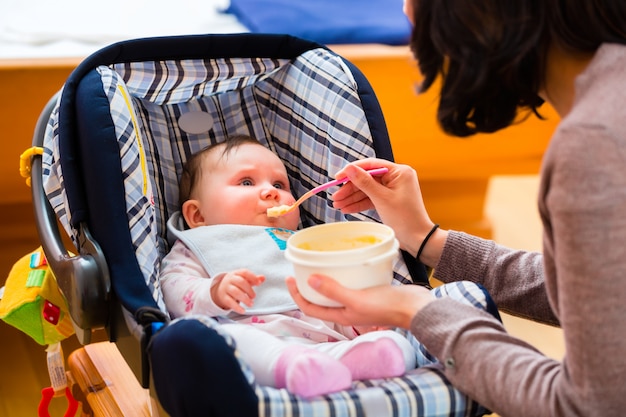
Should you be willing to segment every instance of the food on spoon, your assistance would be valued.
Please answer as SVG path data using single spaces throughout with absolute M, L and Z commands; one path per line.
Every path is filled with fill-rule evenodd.
M 299 206 L 302 202 L 318 192 L 325 190 L 333 186 L 340 185 L 350 180 L 346 177 L 341 179 L 331 181 L 314 188 L 306 193 L 297 200 L 294 204 L 290 205 L 283 205 L 267 209 L 267 217 L 279 217 L 289 212 L 297 206 Z M 377 168 L 366 171 L 372 175 L 382 175 L 387 172 L 388 172 L 388 168 Z
M 279 217 L 285 214 L 290 210 L 292 206 L 290 205 L 279 205 L 281 206 L 272 207 L 267 209 L 267 216 L 270 217 Z

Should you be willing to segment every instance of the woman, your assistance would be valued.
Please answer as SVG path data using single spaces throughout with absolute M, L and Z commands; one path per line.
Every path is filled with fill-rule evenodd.
M 544 156 L 539 194 L 539 209 L 544 228 L 543 254 L 516 251 L 464 233 L 437 229 L 426 212 L 415 172 L 409 167 L 378 160 L 362 160 L 345 167 L 336 177 L 347 176 L 352 180 L 333 195 L 335 207 L 348 214 L 375 206 L 385 223 L 394 228 L 402 247 L 434 270 L 441 281 L 470 280 L 485 285 L 502 310 L 562 327 L 567 354 L 561 363 L 546 357 L 529 345 L 507 334 L 502 325 L 488 315 L 448 299 L 433 299 L 425 289 L 413 286 L 385 287 L 356 291 L 344 289 L 328 277 L 312 276 L 309 281 L 321 293 L 342 303 L 345 307 L 331 308 L 312 305 L 299 295 L 292 279 L 287 280 L 292 294 L 304 313 L 346 324 L 391 325 L 407 327 L 442 362 L 444 372 L 453 384 L 493 411 L 506 416 L 619 416 L 626 411 L 626 237 L 626 2 L 619 0 L 406 0 L 405 11 L 414 24 L 411 45 L 424 77 L 422 91 L 430 87 L 436 76 L 443 76 L 438 118 L 445 131 L 460 136 L 496 131 L 513 123 L 520 109 L 540 114 L 540 105 L 546 99 L 562 117 Z M 387 166 L 390 173 L 376 179 L 364 173 L 366 168 Z

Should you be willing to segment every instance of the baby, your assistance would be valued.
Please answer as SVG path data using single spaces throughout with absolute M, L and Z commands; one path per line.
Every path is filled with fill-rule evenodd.
M 307 397 L 348 389 L 354 380 L 401 376 L 405 371 L 415 367 L 415 352 L 406 338 L 392 330 L 366 331 L 305 316 L 296 306 L 286 287 L 285 278 L 294 274 L 292 267 L 283 254 L 287 240 L 299 224 L 299 209 L 278 217 L 268 217 L 268 208 L 293 204 L 295 199 L 291 192 L 285 166 L 277 156 L 253 138 L 246 136 L 235 136 L 222 143 L 208 147 L 192 156 L 185 165 L 180 184 L 181 211 L 174 214 L 168 222 L 168 231 L 177 239 L 162 263 L 161 281 L 167 307 L 173 317 L 195 314 L 206 314 L 216 318 L 222 325 L 222 329 L 233 337 L 243 358 L 250 366 L 260 384 L 280 388 Z

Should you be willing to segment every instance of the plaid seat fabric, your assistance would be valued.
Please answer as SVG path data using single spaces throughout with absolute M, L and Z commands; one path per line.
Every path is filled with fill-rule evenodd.
M 352 74 L 341 58 L 323 48 L 309 50 L 293 60 L 258 58 L 200 59 L 122 63 L 97 68 L 103 91 L 108 100 L 123 171 L 128 229 L 145 282 L 158 306 L 166 312 L 158 280 L 160 259 L 170 250 L 165 227 L 169 215 L 178 209 L 178 179 L 187 157 L 212 143 L 224 141 L 229 135 L 246 134 L 258 139 L 281 158 L 287 167 L 293 191 L 298 196 L 333 177 L 334 173 L 350 161 L 375 156 L 371 134 Z M 423 356 L 422 367 L 403 378 L 381 381 L 358 382 L 351 390 L 304 402 L 282 390 L 257 386 L 260 416 L 363 416 L 367 415 L 384 416 L 470 416 L 480 411 L 480 407 L 450 386 L 427 353 L 416 341 L 416 353 Z M 49 121 L 45 139 L 43 163 L 44 185 L 48 199 L 68 234 L 75 239 L 66 198 L 58 144 L 59 112 L 56 108 Z M 379 220 L 374 211 L 346 217 L 331 207 L 325 193 L 319 193 L 302 204 L 301 228 L 321 223 L 351 220 Z M 186 113 L 199 111 L 209 115 L 211 126 L 205 133 L 189 133 L 180 127 L 179 118 Z M 406 284 L 412 280 L 400 256 L 394 267 L 395 284 Z M 211 326 L 219 326 L 207 317 L 191 317 Z M 242 362 L 252 384 L 255 378 Z

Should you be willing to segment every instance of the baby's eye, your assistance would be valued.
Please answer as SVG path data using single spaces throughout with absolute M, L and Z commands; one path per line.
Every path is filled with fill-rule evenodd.
M 283 189 L 285 188 L 283 184 L 281 183 L 276 183 L 275 182 L 274 187 L 278 189 Z
M 243 179 L 240 183 L 240 185 L 245 186 L 252 186 L 253 184 L 253 182 L 249 179 Z

